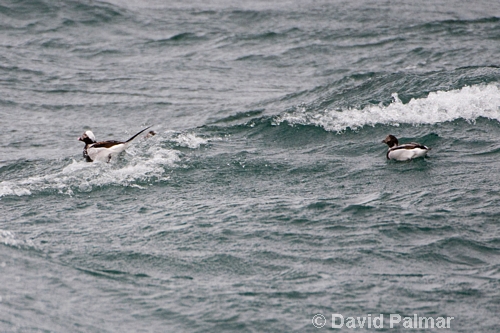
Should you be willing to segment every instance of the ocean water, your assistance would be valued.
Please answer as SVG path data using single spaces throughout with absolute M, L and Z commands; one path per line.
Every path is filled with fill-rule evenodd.
M 381 1 L 280 0 L 276 1 L 117 1 L 0 0 L 0 332 L 318 332 L 322 331 L 447 332 L 498 332 L 500 307 L 500 2 L 491 0 Z M 86 163 L 82 156 L 83 144 L 75 139 L 90 128 L 98 139 L 124 140 L 151 124 L 158 135 L 148 139 L 141 137 L 120 157 L 108 163 Z M 406 162 L 386 161 L 387 147 L 381 142 L 390 133 L 404 142 L 416 141 L 431 147 L 428 157 Z M 453 318 L 449 328 L 405 328 L 402 321 L 390 328 L 390 315 Z M 373 318 L 383 316 L 382 327 L 348 328 L 347 317 Z

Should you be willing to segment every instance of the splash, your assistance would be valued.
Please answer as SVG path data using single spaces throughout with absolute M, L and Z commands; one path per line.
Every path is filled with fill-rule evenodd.
M 169 170 L 175 167 L 180 160 L 181 151 L 165 148 L 165 139 L 175 142 L 177 146 L 195 149 L 216 139 L 207 139 L 199 137 L 191 133 L 181 133 L 170 136 L 166 135 L 157 135 L 147 140 L 142 140 L 136 145 L 131 146 L 120 158 L 109 163 L 89 163 L 82 161 L 66 160 L 65 164 L 51 161 L 48 162 L 58 164 L 42 174 L 24 174 L 22 179 L 0 181 L 0 198 L 6 196 L 27 196 L 44 191 L 55 191 L 63 194 L 72 195 L 76 192 L 89 192 L 96 188 L 107 186 L 123 186 L 143 188 L 145 184 L 169 180 Z
M 177 143 L 179 146 L 188 148 L 195 149 L 199 148 L 201 145 L 205 145 L 209 143 L 211 141 L 218 140 L 216 139 L 207 139 L 199 137 L 192 133 L 182 133 L 171 139 L 171 140 Z
M 33 247 L 34 245 L 32 241 L 30 240 L 22 240 L 18 239 L 14 233 L 10 231 L 0 229 L 0 244 L 2 244 L 14 247 L 25 247 L 23 246 Z M 6 265 L 3 261 L 0 265 Z
M 285 113 L 276 117 L 273 124 L 278 125 L 285 121 L 292 125 L 298 124 L 303 125 L 313 125 L 321 127 L 328 131 L 334 131 L 341 132 L 347 129 L 357 129 L 367 126 L 374 126 L 378 124 L 397 126 L 404 124 L 420 125 L 441 123 L 461 119 L 473 122 L 480 117 L 496 120 L 500 122 L 500 93 L 498 85 L 494 84 L 484 85 L 467 86 L 457 90 L 431 92 L 426 98 L 412 99 L 408 104 L 403 104 L 396 94 L 392 95 L 394 102 L 387 106 L 379 105 L 369 106 L 362 109 L 337 110 L 311 111 L 301 110 Z
M 83 192 L 90 192 L 94 188 L 110 185 L 137 187 L 142 188 L 141 183 L 148 183 L 168 180 L 166 168 L 172 168 L 179 159 L 179 151 L 165 149 L 156 145 L 139 152 L 139 148 L 131 149 L 119 160 L 109 163 L 88 163 L 84 161 L 71 160 L 69 164 L 62 166 L 58 165 L 46 174 L 27 176 L 19 180 L 0 182 L 0 197 L 7 196 L 22 196 L 44 191 L 56 191 L 63 194 L 73 195 L 74 191 Z
M 13 195 L 18 196 L 29 195 L 32 193 L 29 189 L 21 187 L 14 182 L 7 181 L 4 181 L 0 182 L 0 197 L 4 196 Z

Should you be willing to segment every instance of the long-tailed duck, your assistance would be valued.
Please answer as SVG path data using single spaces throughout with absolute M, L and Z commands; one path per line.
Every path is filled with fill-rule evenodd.
M 386 155 L 387 159 L 391 160 L 404 161 L 420 157 L 424 157 L 431 148 L 414 142 L 406 144 L 399 145 L 396 137 L 392 135 L 388 135 L 382 142 L 388 144 L 389 148 Z
M 136 134 L 126 141 L 122 142 L 123 141 L 110 140 L 106 141 L 96 142 L 94 134 L 89 130 L 83 133 L 81 137 L 78 138 L 79 141 L 83 141 L 85 145 L 83 152 L 83 155 L 87 162 L 99 161 L 104 162 L 109 162 L 112 157 L 117 155 L 122 152 L 128 147 L 132 140 L 152 126 L 149 126 Z

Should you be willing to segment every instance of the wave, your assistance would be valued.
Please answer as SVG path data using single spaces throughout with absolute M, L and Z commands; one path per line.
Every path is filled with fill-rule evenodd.
M 72 196 L 75 192 L 90 192 L 95 189 L 107 186 L 123 186 L 139 188 L 144 188 L 152 183 L 163 182 L 169 180 L 169 171 L 179 165 L 183 148 L 197 149 L 214 141 L 221 141 L 216 137 L 200 136 L 192 132 L 168 132 L 159 134 L 147 140 L 143 140 L 132 146 L 117 159 L 108 163 L 89 163 L 71 158 L 60 161 L 47 160 L 33 161 L 16 161 L 0 168 L 0 175 L 6 180 L 0 181 L 0 197 L 11 196 L 22 196 L 45 192 L 58 193 Z
M 161 144 L 157 143 L 143 151 L 138 147 L 132 147 L 119 159 L 110 163 L 89 163 L 72 159 L 64 161 L 65 163 L 47 161 L 46 163 L 55 163 L 56 165 L 44 170 L 41 175 L 33 175 L 29 165 L 44 163 L 45 161 L 26 162 L 29 166 L 19 172 L 24 175 L 22 179 L 5 180 L 0 182 L 0 197 L 9 196 L 22 196 L 45 191 L 71 195 L 75 192 L 89 192 L 96 188 L 112 185 L 125 186 L 143 188 L 144 185 L 169 179 L 165 168 L 172 168 L 179 160 L 180 151 L 163 148 Z M 17 162 L 4 168 L 10 169 L 15 168 L 21 168 L 20 163 Z
M 185 147 L 193 149 L 199 148 L 200 146 L 205 145 L 209 143 L 209 141 L 211 141 L 214 139 L 208 139 L 196 136 L 196 134 L 192 133 L 181 133 L 171 138 L 171 140 L 177 143 L 177 145 L 181 147 Z
M 342 132 L 348 129 L 356 130 L 365 126 L 386 125 L 397 126 L 401 124 L 422 125 L 429 125 L 463 119 L 472 123 L 481 117 L 500 122 L 500 93 L 498 84 L 491 83 L 486 85 L 467 86 L 456 90 L 431 92 L 424 98 L 415 98 L 404 104 L 396 93 L 392 94 L 393 102 L 386 106 L 382 104 L 374 105 L 369 105 L 364 108 L 312 110 L 304 106 L 281 114 L 273 118 L 273 124 L 278 125 L 285 123 L 292 125 L 312 125 L 321 127 L 328 131 Z
M 184 33 L 179 33 L 167 38 L 153 39 L 149 39 L 151 40 L 145 42 L 145 45 L 149 47 L 162 47 L 177 43 L 184 42 L 182 43 L 191 42 L 196 42 L 203 41 L 207 40 L 207 37 L 195 33 L 187 32 L 182 32 Z
M 138 183 L 139 181 L 148 182 L 159 181 L 167 179 L 163 166 L 177 161 L 177 154 L 173 153 L 166 156 L 160 156 L 158 155 L 150 160 L 145 160 L 124 164 L 119 164 L 89 163 L 82 161 L 71 160 L 71 162 L 60 170 L 56 170 L 40 176 L 29 176 L 20 180 L 8 181 L 4 181 L 0 182 L 0 197 L 7 196 L 19 196 L 30 195 L 36 192 L 49 191 L 55 191 L 62 194 L 73 195 L 74 191 L 81 192 L 90 192 L 93 188 L 109 185 L 118 185 L 142 188 Z
M 23 240 L 18 238 L 13 232 L 6 230 L 4 230 L 0 229 L 0 244 L 2 244 L 13 247 L 17 247 L 19 248 L 21 247 L 32 248 L 34 247 L 34 243 L 30 240 Z
M 255 134 L 268 133 L 268 129 L 283 125 L 284 132 L 271 131 L 273 136 L 278 135 L 281 139 L 296 136 L 296 132 L 290 133 L 285 129 L 299 125 L 311 126 L 333 132 L 342 132 L 349 129 L 356 130 L 368 126 L 384 125 L 397 126 L 405 124 L 417 126 L 422 125 L 431 125 L 458 120 L 463 120 L 473 123 L 479 119 L 488 119 L 500 123 L 500 89 L 498 84 L 490 84 L 467 86 L 457 90 L 431 92 L 425 97 L 412 99 L 406 103 L 401 102 L 397 94 L 393 94 L 393 102 L 387 105 L 371 105 L 361 108 L 327 109 L 309 108 L 304 106 L 285 111 L 277 115 L 263 115 L 261 110 L 238 114 L 203 127 L 185 132 L 175 132 L 163 133 L 130 148 L 122 158 L 109 164 L 89 163 L 67 159 L 60 161 L 15 161 L 0 169 L 3 179 L 0 183 L 0 197 L 29 195 L 46 191 L 71 195 L 75 192 L 88 192 L 104 186 L 125 186 L 141 188 L 155 182 L 163 182 L 169 179 L 168 170 L 177 166 L 185 149 L 198 149 L 213 142 L 224 140 L 225 135 L 251 135 L 257 140 Z
M 124 9 L 108 3 L 97 1 L 66 1 L 62 3 L 40 0 L 23 0 L 21 1 L 13 1 L 6 3 L 0 4 L 0 22 L 7 22 L 5 23 L 0 23 L 0 29 L 23 29 L 28 27 L 43 30 L 64 29 L 79 24 L 94 26 L 111 22 L 117 19 L 130 18 L 129 13 Z M 2 20 L 1 17 L 6 17 L 6 20 Z
M 309 108 L 328 109 L 363 108 L 368 105 L 382 104 L 387 105 L 391 102 L 391 93 L 398 93 L 398 97 L 403 103 L 407 103 L 412 99 L 426 98 L 432 92 L 458 90 L 464 87 L 493 84 L 498 84 L 500 73 L 498 66 L 490 65 L 488 66 L 470 66 L 457 68 L 451 71 L 435 71 L 419 73 L 415 72 L 372 72 L 354 73 L 346 75 L 342 74 L 341 78 L 325 85 L 318 86 L 313 89 L 291 93 L 280 99 L 279 102 L 292 102 L 306 104 Z

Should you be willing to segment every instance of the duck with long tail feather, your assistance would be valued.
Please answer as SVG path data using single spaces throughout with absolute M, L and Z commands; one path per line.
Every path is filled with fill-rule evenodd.
M 132 140 L 152 126 L 149 126 L 136 134 L 126 141 L 121 141 L 111 140 L 96 142 L 93 132 L 89 130 L 84 132 L 81 137 L 78 138 L 78 140 L 84 142 L 85 146 L 83 151 L 83 155 L 87 162 L 92 162 L 96 161 L 105 162 L 109 162 L 113 156 L 115 156 L 124 151 L 130 144 Z

